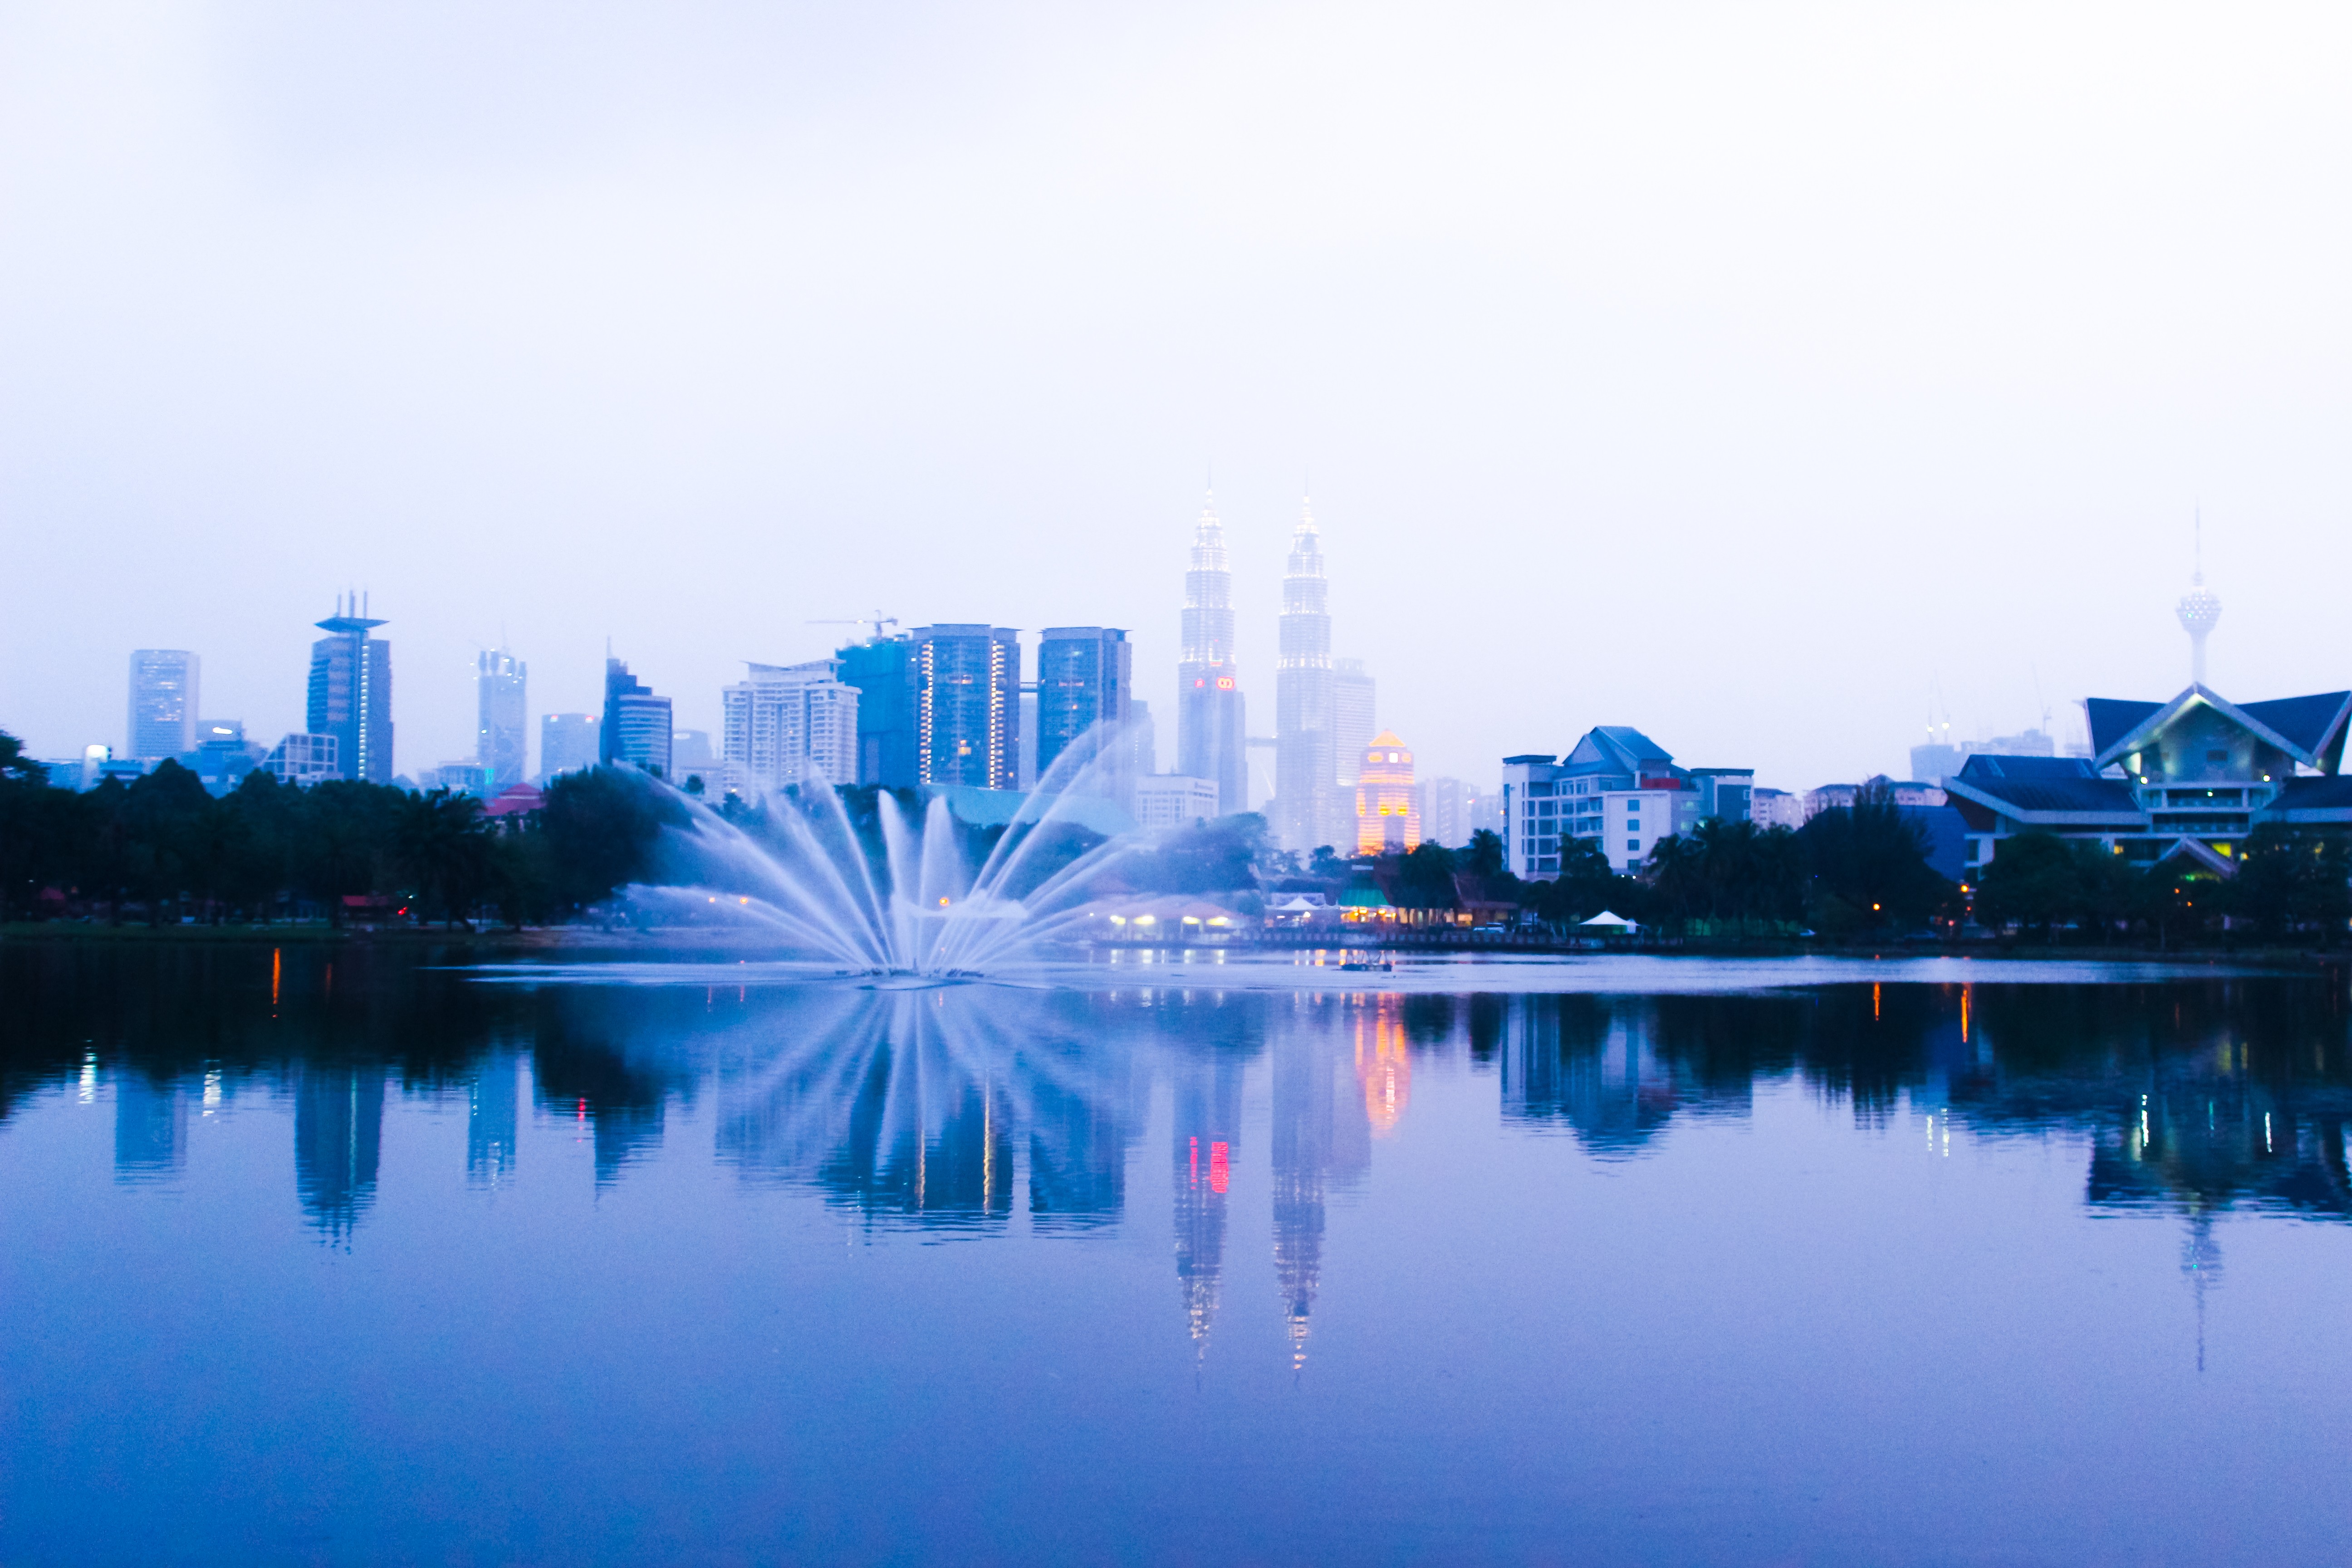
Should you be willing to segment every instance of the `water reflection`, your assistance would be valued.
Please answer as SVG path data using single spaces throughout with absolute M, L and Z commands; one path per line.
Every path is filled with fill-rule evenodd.
M 1356 1110 L 1354 1062 L 1342 1059 L 1329 1028 L 1301 1027 L 1285 1035 L 1276 1048 L 1271 1075 L 1270 1134 L 1274 1262 L 1294 1371 L 1305 1366 L 1313 1307 L 1320 1285 L 1327 1196 L 1353 1185 L 1370 1168 L 1371 1118 Z M 1395 998 L 1381 998 L 1384 1011 L 1394 1012 Z M 1314 1019 L 1318 1011 L 1303 1011 L 1302 1022 Z
M 467 1110 L 467 1180 L 471 1188 L 492 1191 L 505 1184 L 513 1175 L 517 1154 L 520 1096 L 519 1064 L 513 1058 L 501 1055 L 488 1058 L 469 1087 Z
M 114 1167 L 117 1179 L 131 1182 L 167 1177 L 177 1173 L 183 1163 L 186 1124 L 185 1104 L 180 1090 L 170 1082 L 157 1083 L 142 1073 L 131 1072 L 119 1079 L 114 1087 Z
M 360 1218 L 373 1204 L 377 1183 L 385 1083 L 382 1067 L 328 1062 L 299 1064 L 294 1074 L 294 1149 L 297 1194 L 310 1221 L 331 1239 L 347 1242 Z
M 1155 1104 L 1166 1119 L 1172 1267 L 1188 1333 L 1205 1348 L 1223 1302 L 1230 1226 L 1250 1159 L 1267 1176 L 1275 1272 L 1295 1363 L 1304 1362 L 1321 1279 L 1328 1198 L 1369 1173 L 1379 1141 L 1412 1135 L 1415 1077 L 1431 1072 L 1492 1075 L 1501 1125 L 1525 1134 L 1561 1133 L 1603 1162 L 1648 1157 L 1695 1120 L 1748 1117 L 1759 1086 L 1792 1080 L 1869 1132 L 1909 1117 L 1938 1156 L 1953 1138 L 2075 1133 L 2085 1147 L 2084 1202 L 2095 1212 L 2170 1208 L 2200 1224 L 2236 1208 L 2352 1219 L 2347 1020 L 2339 984 L 2303 979 L 2095 986 L 1848 985 L 1753 994 L 1345 995 L 1150 988 L 1088 992 L 478 985 L 460 973 L 345 950 L 332 987 L 313 954 L 0 951 L 12 1010 L 0 1038 L 0 1120 L 46 1090 L 111 1099 L 113 1174 L 127 1184 L 177 1178 L 186 1168 L 192 1106 L 211 1116 L 251 1082 L 291 1100 L 295 1200 L 321 1239 L 349 1245 L 377 1195 L 387 1095 L 464 1106 L 464 1184 L 489 1192 L 513 1183 L 528 1121 L 570 1121 L 593 1147 L 593 1181 L 609 1186 L 663 1147 L 674 1112 L 707 1110 L 714 1155 L 742 1182 L 802 1186 L 869 1227 L 1078 1238 L 1126 1226 Z M 1246 1148 L 1250 1093 L 1263 1093 L 1266 1147 Z M 2216 1259 L 2208 1237 L 2184 1268 L 2209 1279 Z

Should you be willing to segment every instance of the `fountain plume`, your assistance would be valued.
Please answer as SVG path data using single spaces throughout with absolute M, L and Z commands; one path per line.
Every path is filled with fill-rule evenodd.
M 955 979 L 998 968 L 1066 925 L 1092 880 L 1142 844 L 1131 829 L 1074 852 L 1070 833 L 1085 800 L 1107 797 L 1134 748 L 1130 724 L 1097 724 L 1067 747 L 1000 833 L 976 872 L 959 842 L 962 828 L 942 795 L 932 798 L 914 822 L 888 789 L 875 796 L 875 846 L 868 847 L 835 787 L 819 776 L 760 797 L 757 834 L 707 804 L 680 795 L 687 820 L 664 831 L 662 883 L 631 888 L 630 897 L 644 907 L 726 916 L 765 927 L 793 949 L 869 974 Z

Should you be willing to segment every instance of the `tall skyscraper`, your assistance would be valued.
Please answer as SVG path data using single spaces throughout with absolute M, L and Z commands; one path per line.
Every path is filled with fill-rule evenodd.
M 480 652 L 478 660 L 478 740 L 476 759 L 491 773 L 488 794 L 493 796 L 511 785 L 524 782 L 527 772 L 528 730 L 525 663 L 503 649 Z
M 1276 684 L 1275 832 L 1282 847 L 1304 853 L 1319 845 L 1343 843 L 1334 826 L 1337 779 L 1328 585 L 1318 531 L 1309 509 L 1302 502 L 1302 517 L 1295 531 L 1284 581 Z
M 1019 788 L 1020 652 L 1017 630 L 982 624 L 939 624 L 909 631 L 918 784 L 960 784 L 1006 791 Z
M 1047 628 L 1042 633 L 1037 656 L 1037 721 L 1035 778 L 1044 780 L 1067 748 L 1099 722 L 1115 728 L 1131 720 L 1131 648 L 1125 630 L 1093 626 Z M 1127 764 L 1130 752 L 1125 748 L 1094 773 L 1094 792 L 1124 800 L 1128 792 Z
M 338 777 L 388 784 L 393 777 L 394 740 L 391 658 L 389 642 L 371 638 L 370 632 L 386 622 L 366 616 L 364 605 L 353 595 L 338 598 L 337 614 L 316 624 L 331 635 L 313 643 L 309 679 L 307 732 L 336 738 Z
M 859 691 L 838 678 L 842 661 L 828 658 L 787 667 L 748 662 L 746 679 L 722 689 L 722 753 L 729 788 L 748 795 L 757 790 L 779 789 L 812 778 L 822 778 L 837 787 L 856 783 Z
M 1361 762 L 1378 731 L 1375 684 L 1360 659 L 1340 658 L 1334 660 L 1333 696 L 1337 782 L 1345 792 L 1354 790 Z
M 198 716 L 200 660 L 195 653 L 184 650 L 140 649 L 131 655 L 127 757 L 145 761 L 177 757 L 195 749 Z
M 1248 809 L 1245 708 L 1234 658 L 1234 625 L 1228 552 L 1212 494 L 1198 522 L 1187 575 L 1179 675 L 1178 773 L 1212 781 L 1218 788 L 1221 812 L 1233 815 Z
M 540 779 L 543 782 L 567 772 L 593 767 L 602 760 L 601 719 L 594 713 L 545 714 L 541 721 Z
M 894 788 L 910 788 L 920 783 L 915 714 L 915 666 L 911 635 L 884 636 L 877 634 L 867 641 L 838 649 L 839 679 L 856 690 L 856 753 L 854 779 L 856 784 Z
M 625 662 L 607 657 L 605 707 L 601 730 L 601 762 L 635 766 L 667 778 L 672 771 L 672 702 L 633 677 Z

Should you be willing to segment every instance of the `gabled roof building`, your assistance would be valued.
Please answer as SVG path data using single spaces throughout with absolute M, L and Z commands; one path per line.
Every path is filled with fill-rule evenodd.
M 2240 843 L 2262 822 L 2352 827 L 2352 780 L 2338 776 L 2352 706 L 2352 690 L 2243 704 L 2232 704 L 2198 681 L 2168 702 L 2091 699 L 2085 703 L 2094 755 L 2087 759 L 1975 754 L 1946 784 L 1948 798 L 1967 821 L 1970 868 L 1979 870 L 1997 855 L 2000 839 L 2034 829 L 2106 845 L 2115 852 L 2145 864 L 2184 853 L 2226 876 L 2233 871 Z
M 1752 769 L 1690 769 L 1677 766 L 1664 748 L 1630 726 L 1601 726 L 1586 731 L 1563 760 L 1537 752 L 1504 758 L 1502 798 L 1507 866 L 1513 874 L 1526 879 L 1549 879 L 1561 874 L 1563 846 L 1570 839 L 1585 841 L 1603 852 L 1615 870 L 1629 874 L 1643 864 L 1659 838 L 1688 833 L 1709 817 L 1746 820 L 1752 810 Z

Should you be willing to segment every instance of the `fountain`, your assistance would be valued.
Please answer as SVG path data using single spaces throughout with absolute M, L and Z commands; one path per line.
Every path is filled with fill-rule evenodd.
M 943 797 L 934 797 L 914 821 L 887 789 L 875 794 L 877 844 L 862 837 L 837 791 L 819 775 L 763 797 L 753 832 L 698 799 L 670 792 L 685 807 L 685 825 L 667 827 L 659 853 L 665 881 L 626 889 L 631 903 L 679 917 L 719 915 L 761 925 L 793 949 L 862 976 L 926 984 L 980 977 L 1016 962 L 1029 945 L 1074 921 L 1092 879 L 1141 843 L 1131 832 L 1081 847 L 1076 814 L 1131 753 L 1126 726 L 1097 725 L 1069 745 L 1024 802 L 975 871 L 959 844 L 960 826 Z

